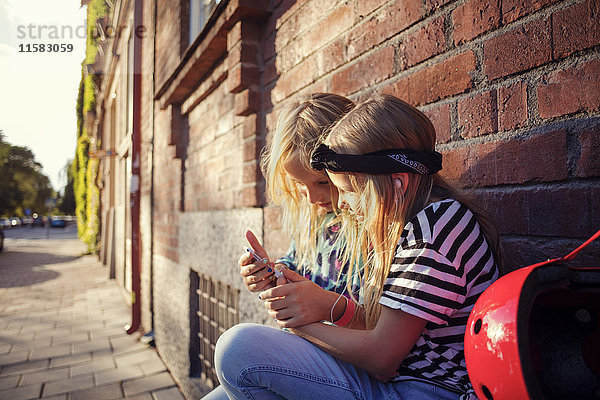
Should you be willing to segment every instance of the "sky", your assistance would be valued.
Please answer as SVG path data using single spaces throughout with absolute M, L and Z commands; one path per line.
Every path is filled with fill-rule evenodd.
M 10 144 L 29 147 L 43 166 L 43 173 L 49 178 L 54 189 L 61 192 L 66 183 L 66 175 L 61 172 L 68 161 L 74 158 L 76 146 L 76 103 L 81 74 L 81 64 L 85 55 L 85 30 L 86 8 L 81 6 L 81 0 L 0 0 L 0 130 L 4 131 L 5 139 Z M 45 52 L 34 51 L 34 45 L 45 45 Z

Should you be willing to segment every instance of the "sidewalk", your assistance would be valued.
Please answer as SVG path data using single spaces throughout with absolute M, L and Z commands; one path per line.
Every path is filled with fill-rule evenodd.
M 130 313 L 123 292 L 114 281 L 107 279 L 107 271 L 94 256 L 78 256 L 84 252 L 84 245 L 75 238 L 33 239 L 17 239 L 5 241 L 5 252 L 0 254 L 0 399 L 5 400 L 44 398 L 66 400 L 115 399 L 182 400 L 182 395 L 154 348 L 144 345 L 136 340 L 139 335 L 127 335 L 123 327 L 130 321 Z

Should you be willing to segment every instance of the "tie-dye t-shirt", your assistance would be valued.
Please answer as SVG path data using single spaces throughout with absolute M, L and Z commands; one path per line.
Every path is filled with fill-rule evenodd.
M 317 235 L 316 252 L 316 258 L 311 265 L 302 264 L 298 266 L 298 261 L 296 258 L 296 249 L 294 241 L 290 244 L 287 254 L 276 261 L 284 264 L 290 269 L 307 278 L 314 282 L 325 290 L 347 295 L 346 284 L 348 278 L 347 274 L 348 266 L 346 265 L 342 266 L 342 262 L 337 258 L 341 256 L 341 252 L 343 245 L 337 239 L 339 235 L 339 225 L 335 225 L 328 226 L 331 221 L 336 215 L 333 213 L 328 213 L 320 230 Z M 359 296 L 360 280 L 358 274 L 352 277 L 352 290 L 357 299 Z

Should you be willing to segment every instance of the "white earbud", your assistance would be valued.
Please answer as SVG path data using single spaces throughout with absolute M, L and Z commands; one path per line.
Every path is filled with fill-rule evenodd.
M 397 190 L 401 190 L 403 185 L 401 179 L 397 178 L 394 178 L 393 181 L 394 181 L 394 185 Z

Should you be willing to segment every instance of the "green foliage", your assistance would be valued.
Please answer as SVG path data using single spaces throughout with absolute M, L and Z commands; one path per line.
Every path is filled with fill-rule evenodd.
M 91 0 L 88 4 L 88 18 L 86 52 L 85 64 L 93 64 L 98 52 L 98 39 L 99 35 L 97 29 L 96 22 L 108 14 L 108 8 L 105 0 Z
M 29 209 L 40 214 L 48 213 L 45 203 L 46 199 L 55 197 L 55 193 L 47 176 L 42 173 L 42 165 L 38 162 L 30 149 L 26 147 L 15 146 L 5 141 L 3 133 L 0 129 L 0 194 L 0 216 L 23 216 L 25 209 Z
M 94 111 L 96 104 L 96 88 L 93 75 L 87 74 L 82 72 L 82 77 L 79 89 L 76 109 L 77 119 L 77 145 L 75 157 L 71 165 L 72 185 L 79 236 L 88 246 L 89 252 L 94 253 L 98 251 L 98 244 L 100 228 L 100 192 L 96 184 L 96 180 L 99 168 L 98 160 L 89 158 L 90 142 L 89 132 L 85 129 L 85 119 L 89 111 Z M 85 65 L 94 64 L 98 52 L 98 42 L 97 21 L 108 15 L 108 7 L 105 0 L 91 0 L 88 5 L 86 57 L 83 64 L 85 70 Z

